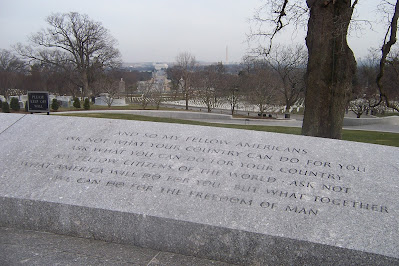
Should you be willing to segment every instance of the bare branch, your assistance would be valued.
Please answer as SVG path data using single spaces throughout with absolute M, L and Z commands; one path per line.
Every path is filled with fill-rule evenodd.
M 274 41 L 279 32 L 280 32 L 290 25 L 294 25 L 295 28 L 301 25 L 304 25 L 304 15 L 308 13 L 308 8 L 304 5 L 303 1 L 297 0 L 270 0 L 256 11 L 254 16 L 251 21 L 255 23 L 256 28 L 251 30 L 247 38 L 249 42 L 257 41 L 261 43 L 259 46 L 253 49 L 253 53 L 264 56 L 267 56 L 270 52 Z M 262 43 L 266 42 L 266 44 Z
M 374 107 L 378 105 L 384 100 L 387 106 L 388 107 L 392 108 L 399 112 L 399 106 L 391 103 L 382 83 L 382 79 L 385 73 L 385 67 L 387 62 L 387 58 L 390 52 L 392 47 L 396 42 L 397 38 L 396 39 L 398 27 L 399 9 L 399 0 L 397 0 L 392 18 L 386 34 L 384 40 L 381 50 L 382 54 L 379 66 L 379 72 L 376 80 L 377 84 L 380 94 L 380 99 L 378 103 Z
M 352 5 L 352 9 L 353 11 L 355 7 L 358 3 L 358 0 L 355 0 L 353 4 Z

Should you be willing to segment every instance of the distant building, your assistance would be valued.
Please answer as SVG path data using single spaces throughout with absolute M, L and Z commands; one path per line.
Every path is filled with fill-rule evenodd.
M 154 63 L 154 67 L 156 71 L 162 70 L 166 70 L 168 67 L 168 65 L 164 63 L 156 63 L 155 65 Z

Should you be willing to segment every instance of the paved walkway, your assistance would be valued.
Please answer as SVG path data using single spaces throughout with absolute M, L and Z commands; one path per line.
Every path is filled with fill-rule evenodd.
M 88 111 L 57 112 L 56 114 L 84 112 L 93 113 L 121 113 L 143 115 L 147 116 L 162 117 L 175 118 L 212 123 L 248 125 L 282 126 L 285 127 L 302 127 L 303 115 L 291 115 L 291 119 L 284 119 L 282 114 L 278 119 L 260 119 L 254 116 L 250 116 L 249 118 L 233 118 L 229 115 L 216 112 L 209 114 L 208 113 L 192 112 L 192 117 L 189 116 L 190 112 L 184 111 L 160 111 L 152 110 L 154 111 L 146 110 L 92 110 Z M 393 124 L 388 117 L 386 123 L 382 123 L 380 118 L 374 118 L 370 116 L 364 116 L 363 120 L 368 120 L 372 122 L 375 119 L 376 123 L 343 126 L 344 129 L 386 132 L 399 133 L 399 118 Z M 350 113 L 345 116 L 345 118 L 357 120 L 353 114 Z M 205 117 L 205 115 L 211 116 L 213 118 Z M 201 113 L 204 117 L 200 117 Z
M 4 266 L 25 265 L 121 265 L 147 265 L 151 266 L 162 265 L 180 265 L 200 266 L 204 265 L 225 266 L 232 265 L 226 263 L 177 254 L 165 252 L 128 245 L 116 244 L 102 241 L 59 235 L 55 234 L 10 228 L 0 227 L 0 265 Z

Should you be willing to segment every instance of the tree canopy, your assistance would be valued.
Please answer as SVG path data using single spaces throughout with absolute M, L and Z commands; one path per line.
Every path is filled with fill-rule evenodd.
M 107 29 L 103 27 L 101 23 L 91 20 L 88 16 L 73 12 L 68 13 L 58 13 L 48 16 L 46 20 L 48 28 L 31 35 L 29 39 L 31 45 L 25 46 L 19 43 L 16 47 L 17 51 L 25 58 L 44 64 L 55 65 L 64 69 L 76 73 L 75 77 L 78 84 L 82 89 L 82 94 L 87 96 L 90 85 L 94 81 L 96 70 L 119 65 L 120 61 L 120 52 L 115 48 L 117 41 L 112 37 Z

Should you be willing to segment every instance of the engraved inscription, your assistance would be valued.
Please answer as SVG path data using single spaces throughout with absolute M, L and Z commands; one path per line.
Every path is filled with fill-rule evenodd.
M 21 160 L 18 165 L 38 171 L 51 172 L 47 180 L 60 186 L 65 185 L 71 188 L 82 186 L 92 189 L 103 187 L 107 188 L 105 193 L 117 193 L 122 190 L 130 195 L 137 194 L 158 197 L 162 201 L 174 199 L 197 202 L 205 209 L 207 205 L 220 204 L 237 205 L 247 208 L 259 208 L 264 212 L 272 211 L 297 216 L 301 215 L 315 218 L 337 208 L 345 211 L 373 213 L 379 215 L 390 213 L 390 207 L 381 199 L 375 196 L 375 203 L 359 198 L 357 187 L 347 180 L 357 176 L 360 182 L 368 172 L 367 167 L 358 162 L 344 162 L 318 157 L 311 148 L 296 147 L 248 142 L 239 142 L 221 137 L 205 137 L 190 135 L 159 134 L 152 132 L 116 131 L 111 134 L 99 137 L 86 137 L 75 135 L 64 137 L 66 146 L 49 160 Z

